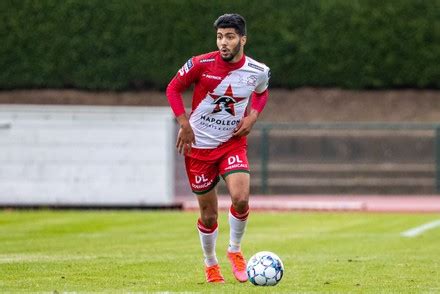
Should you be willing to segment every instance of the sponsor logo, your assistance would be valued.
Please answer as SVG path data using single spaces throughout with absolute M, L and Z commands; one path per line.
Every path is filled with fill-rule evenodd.
M 192 189 L 203 189 L 208 188 L 212 185 L 213 181 L 214 180 L 200 184 L 194 184 L 194 183 L 190 185 L 194 188 Z
M 248 169 L 248 165 L 243 163 L 236 163 L 238 164 L 234 164 L 229 166 L 225 168 L 225 170 L 229 170 L 233 169 L 240 168 Z
M 232 156 L 228 157 L 228 165 L 232 165 L 236 163 L 241 163 L 244 161 L 240 160 L 240 159 L 238 155 L 234 155 L 236 156 Z
M 189 59 L 179 71 L 180 76 L 182 76 L 187 73 L 188 73 L 191 68 L 193 67 L 193 63 L 191 59 Z
M 201 175 L 195 175 L 195 183 L 193 183 L 190 185 L 194 188 L 192 189 L 204 189 L 208 188 L 213 184 L 214 180 L 215 179 L 208 180 L 210 179 L 205 178 L 205 175 L 203 174 Z
M 210 117 L 205 115 L 201 115 L 200 118 L 200 119 L 209 123 L 214 124 L 221 126 L 235 126 L 241 121 L 239 120 L 225 120 L 217 119 L 213 117 Z
M 204 183 L 208 181 L 208 179 L 206 179 L 204 174 L 200 175 L 202 176 L 195 175 L 195 180 L 196 184 Z
M 211 58 L 207 59 L 202 59 L 201 58 L 200 63 L 205 63 L 214 62 L 215 60 L 215 58 Z
M 243 168 L 248 169 L 248 165 L 241 160 L 238 155 L 234 155 L 236 156 L 232 156 L 228 157 L 228 167 L 224 169 L 227 170 L 238 168 Z
M 202 76 L 207 78 L 210 79 L 218 80 L 222 80 L 222 79 L 221 77 L 207 74 L 202 74 Z
M 264 72 L 264 68 L 258 65 L 252 63 L 248 63 L 248 66 L 253 68 Z

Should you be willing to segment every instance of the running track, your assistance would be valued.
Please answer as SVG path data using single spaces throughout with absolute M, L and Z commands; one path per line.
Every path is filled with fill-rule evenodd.
M 302 196 L 294 195 L 282 195 L 272 196 L 252 195 L 250 201 L 251 210 L 295 211 L 354 211 L 377 212 L 415 212 L 440 213 L 440 195 L 418 196 L 401 195 L 385 196 L 376 195 L 360 196 L 315 195 Z M 182 204 L 184 210 L 198 210 L 198 206 L 196 196 L 181 196 L 176 199 L 178 203 Z M 228 210 L 230 205 L 230 200 L 228 196 L 219 196 L 219 210 Z

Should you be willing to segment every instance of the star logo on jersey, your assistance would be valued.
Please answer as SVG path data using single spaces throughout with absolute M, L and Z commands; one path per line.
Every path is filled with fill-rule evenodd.
M 224 110 L 225 111 L 233 116 L 235 116 L 235 108 L 234 104 L 246 98 L 241 97 L 234 97 L 234 96 L 231 85 L 229 85 L 226 91 L 223 95 L 216 95 L 211 93 L 209 94 L 214 100 L 213 104 L 215 104 L 216 105 L 212 113 L 216 113 L 220 112 Z

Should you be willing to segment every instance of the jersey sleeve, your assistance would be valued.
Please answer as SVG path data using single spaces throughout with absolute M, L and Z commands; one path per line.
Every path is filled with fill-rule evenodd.
M 256 88 L 255 89 L 255 93 L 259 94 L 262 93 L 267 90 L 269 84 L 270 74 L 270 69 L 267 67 L 266 66 L 264 70 L 259 76 L 259 82 Z
M 260 113 L 262 112 L 267 102 L 269 94 L 268 91 L 267 87 L 262 93 L 255 93 L 257 92 L 252 93 L 251 100 L 251 109 L 253 109 Z
M 166 95 L 170 105 L 176 117 L 180 115 L 185 113 L 185 112 L 182 94 L 190 85 L 198 80 L 199 76 L 200 69 L 200 65 L 195 57 L 188 60 L 179 70 L 172 80 L 170 82 L 166 90 Z

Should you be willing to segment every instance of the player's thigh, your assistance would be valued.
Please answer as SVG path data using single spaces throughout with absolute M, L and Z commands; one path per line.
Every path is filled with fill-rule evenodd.
M 235 199 L 240 200 L 247 200 L 249 196 L 250 184 L 250 173 L 248 161 L 247 156 L 247 151 L 245 146 L 240 146 L 235 148 L 226 154 L 222 159 L 219 165 L 220 173 L 224 179 L 226 183 L 229 192 L 234 202 Z
M 229 174 L 225 177 L 225 181 L 233 202 L 238 201 L 242 202 L 243 201 L 247 202 L 249 200 L 250 188 L 250 174 L 245 172 L 238 172 Z

